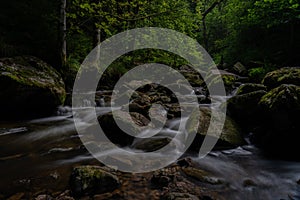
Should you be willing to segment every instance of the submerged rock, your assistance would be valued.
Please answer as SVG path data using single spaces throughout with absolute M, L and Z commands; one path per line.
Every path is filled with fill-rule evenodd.
M 70 180 L 70 184 L 72 192 L 75 196 L 81 196 L 86 195 L 99 194 L 103 193 L 110 192 L 120 187 L 120 183 L 118 177 L 108 172 L 104 171 L 101 167 L 95 166 L 81 166 L 73 169 Z
M 7 58 L 0 58 L 0 106 L 1 114 L 0 118 L 4 119 L 11 118 L 26 118 L 43 116 L 52 114 L 56 107 L 63 104 L 66 96 L 64 83 L 58 72 L 49 65 L 37 58 L 29 56 L 19 56 L 21 57 Z
M 264 78 L 262 82 L 262 83 L 270 89 L 275 88 L 281 85 L 282 84 L 292 84 L 300 86 L 300 67 L 286 67 L 268 73 Z

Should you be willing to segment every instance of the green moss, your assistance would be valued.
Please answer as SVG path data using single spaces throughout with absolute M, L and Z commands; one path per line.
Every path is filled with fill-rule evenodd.
M 232 75 L 228 75 L 224 74 L 226 75 L 222 75 L 222 80 L 223 78 L 224 83 L 226 86 L 230 86 L 234 84 L 237 78 L 235 77 L 237 76 Z
M 277 110 L 283 107 L 290 107 L 295 109 L 299 109 L 300 93 L 300 88 L 299 86 L 291 85 L 282 85 L 278 87 L 273 89 L 263 96 L 260 101 L 259 104 L 263 106 L 269 110 Z
M 19 87 L 24 87 L 29 88 L 27 87 L 38 88 L 44 91 L 49 91 L 51 95 L 57 98 L 57 104 L 63 104 L 66 97 L 65 89 L 64 88 L 64 84 L 59 74 L 50 66 L 37 58 L 29 56 L 18 56 L 20 57 L 8 58 L 4 58 L 0 59 L 1 68 L 0 69 L 0 77 L 2 76 L 10 78 L 13 81 L 19 84 Z
M 265 85 L 270 89 L 275 88 L 283 84 L 292 84 L 300 86 L 300 68 L 298 67 L 285 67 L 287 68 L 282 68 L 268 73 L 264 78 L 262 82 Z
M 210 125 L 211 130 L 218 130 L 218 123 L 210 123 L 211 121 L 211 110 L 208 108 L 200 108 L 200 116 L 196 113 L 198 112 L 193 112 L 188 121 L 186 127 L 186 131 L 187 129 L 188 133 L 197 132 L 197 134 L 202 136 L 202 138 L 207 135 L 207 132 Z M 225 144 L 229 144 L 234 146 L 236 145 L 240 145 L 244 144 L 244 141 L 242 137 L 241 132 L 238 126 L 231 118 L 227 117 L 226 117 L 224 125 L 222 132 L 220 136 L 218 136 L 216 132 L 210 132 L 209 136 L 219 138 L 220 142 Z M 200 141 L 196 141 L 200 143 L 202 142 Z
M 103 170 L 103 168 L 96 166 L 82 166 L 74 168 L 74 169 L 71 175 L 70 184 L 72 191 L 75 195 L 80 196 L 88 194 L 92 195 L 96 193 L 101 193 L 110 192 L 114 190 L 120 186 L 120 183 L 118 177 L 108 172 Z
M 261 90 L 265 90 L 267 89 L 266 86 L 265 86 L 261 84 L 245 83 L 247 84 L 244 84 L 239 87 L 237 92 L 236 95 L 240 95 L 249 93 Z

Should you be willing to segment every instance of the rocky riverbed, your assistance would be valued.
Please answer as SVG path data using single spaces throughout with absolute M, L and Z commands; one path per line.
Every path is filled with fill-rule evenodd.
M 266 200 L 281 199 L 300 199 L 300 167 L 297 144 L 299 140 L 300 86 L 300 68 L 284 68 L 268 73 L 260 84 L 248 83 L 248 78 L 225 71 L 219 71 L 224 82 L 227 96 L 213 96 L 208 93 L 207 86 L 197 73 L 188 66 L 183 66 L 179 70 L 192 85 L 192 89 L 177 81 L 176 85 L 184 93 L 183 104 L 179 105 L 176 94 L 158 84 L 147 84 L 132 93 L 128 104 L 120 106 L 111 103 L 112 91 L 97 90 L 94 101 L 83 99 L 82 106 L 72 110 L 69 106 L 61 106 L 52 117 L 32 119 L 32 117 L 53 113 L 55 109 L 65 98 L 63 83 L 57 72 L 43 62 L 31 57 L 19 58 L 16 62 L 11 59 L 1 59 L 0 83 L 14 83 L 19 98 L 14 98 L 15 107 L 4 106 L 11 105 L 8 100 L 10 89 L 1 94 L 4 113 L 11 111 L 9 118 L 15 118 L 14 121 L 4 121 L 0 123 L 0 199 L 16 200 L 21 199 L 152 199 L 204 199 L 228 199 L 232 200 L 247 199 L 262 199 Z M 119 147 L 131 153 L 143 152 L 154 158 L 160 158 L 156 151 L 168 145 L 175 149 L 172 155 L 179 157 L 165 167 L 151 172 L 135 173 L 122 172 L 115 167 L 109 168 L 92 156 L 106 157 L 131 168 L 138 168 L 152 164 L 152 159 L 144 157 L 141 165 L 141 160 L 131 160 L 122 155 L 122 151 L 104 151 L 98 156 L 92 155 L 85 147 L 95 145 L 105 149 L 107 144 L 103 141 L 97 142 L 82 140 L 85 136 L 77 132 L 74 121 L 81 122 L 78 127 L 93 135 L 93 123 L 89 124 L 77 113 L 87 113 L 83 116 L 89 120 L 91 108 L 96 111 L 97 120 L 110 140 Z M 220 136 L 213 150 L 205 158 L 200 158 L 198 154 L 201 145 L 207 136 L 212 139 L 219 136 L 215 134 L 206 135 L 213 112 L 225 106 L 228 108 L 226 119 Z M 115 122 L 124 124 L 133 132 L 139 134 L 139 139 L 125 133 Z M 189 147 L 182 147 L 182 143 L 194 130 L 195 138 Z M 133 81 L 124 84 L 125 89 L 130 90 L 140 83 Z M 34 102 L 27 108 L 25 103 L 36 94 L 37 107 Z M 194 108 L 199 110 L 199 115 L 181 116 L 184 111 L 193 113 Z M 219 80 L 213 78 L 214 71 L 206 77 L 212 83 Z M 29 69 L 39 75 L 20 72 L 27 69 L 30 64 Z M 42 73 L 43 69 L 52 71 L 48 77 Z M 183 118 L 185 123 L 184 129 L 179 129 Z M 28 90 L 35 92 L 28 97 L 26 95 Z M 48 107 L 46 113 L 39 111 L 44 107 Z M 35 114 L 24 117 L 29 110 Z M 156 127 L 161 125 L 161 129 L 155 135 Z M 154 136 L 150 138 L 142 137 L 148 134 Z M 18 110 L 22 111 L 22 116 L 16 114 Z M 196 96 L 197 106 L 192 101 Z M 126 108 L 129 108 L 130 114 L 126 114 Z M 113 113 L 117 113 L 117 118 L 113 118 Z M 21 77 L 26 73 L 29 77 Z M 162 106 L 153 107 L 154 104 Z M 144 130 L 144 125 L 149 127 Z M 12 71 L 9 65 L 13 66 Z M 134 124 L 128 122 L 132 120 Z

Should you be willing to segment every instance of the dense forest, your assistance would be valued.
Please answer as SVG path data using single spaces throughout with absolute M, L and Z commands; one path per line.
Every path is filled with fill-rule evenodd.
M 27 199 L 44 200 L 106 199 L 163 200 L 295 200 L 300 199 L 300 156 L 299 152 L 300 108 L 300 3 L 296 0 L 10 0 L 0 2 L 0 199 L 19 200 Z M 122 54 L 110 63 L 96 83 L 102 64 L 101 57 L 116 55 L 109 48 L 102 50 L 99 45 L 111 40 L 117 35 L 138 28 L 153 30 L 154 27 L 182 34 L 181 43 L 174 47 L 179 51 L 168 51 L 161 48 L 142 48 Z M 173 52 L 183 52 L 192 56 L 198 55 L 203 69 L 197 68 L 184 57 Z M 150 42 L 174 45 L 175 37 L 158 33 L 165 37 Z M 195 41 L 202 46 L 198 53 L 188 46 Z M 133 41 L 138 46 L 148 35 L 140 41 L 134 37 L 123 37 Z M 113 51 L 119 52 L 118 46 L 112 46 Z M 131 74 L 132 69 L 137 69 L 137 74 Z M 81 79 L 85 80 L 85 84 L 79 85 Z
M 173 29 L 184 33 L 197 40 L 213 57 L 216 63 L 224 62 L 230 65 L 240 61 L 251 67 L 257 67 L 252 63 L 260 63 L 265 70 L 274 66 L 291 66 L 299 64 L 299 2 L 295 0 L 284 1 L 276 0 L 267 0 L 261 1 L 249 0 L 245 1 L 231 0 L 183 0 L 177 1 L 173 0 L 151 1 L 101 1 L 87 0 L 65 1 L 30 0 L 25 2 L 13 0 L 2 2 L 0 19 L 1 25 L 1 46 L 0 57 L 27 54 L 37 56 L 52 64 L 58 69 L 64 64 L 77 68 L 90 51 L 100 42 L 117 33 L 134 28 L 143 27 L 159 27 Z M 61 58 L 63 49 L 63 40 L 66 40 L 66 53 L 65 58 Z M 62 15 L 66 15 L 66 22 Z

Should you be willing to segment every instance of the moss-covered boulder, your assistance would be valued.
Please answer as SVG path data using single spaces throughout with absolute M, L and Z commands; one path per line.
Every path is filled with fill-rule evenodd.
M 24 118 L 43 116 L 52 114 L 56 107 L 64 103 L 66 94 L 63 80 L 62 79 L 58 72 L 49 65 L 37 58 L 30 56 L 19 56 L 21 57 L 7 58 L 0 58 L 0 106 L 1 114 L 0 118 L 4 119 L 13 118 Z
M 236 87 L 236 84 L 239 80 L 240 82 L 241 77 L 235 74 L 228 72 L 224 70 L 211 70 L 207 75 L 205 79 L 206 79 L 206 83 L 208 87 L 212 87 L 216 84 L 220 84 L 221 79 L 219 77 L 221 76 L 225 89 L 228 94 L 232 92 Z
M 290 152 L 293 150 L 298 150 L 297 148 L 300 137 L 299 133 L 300 123 L 300 86 L 292 85 L 282 85 L 278 87 L 273 89 L 263 96 L 260 101 L 259 105 L 262 109 L 263 122 L 261 128 L 255 136 L 261 146 L 275 153 L 283 153 Z M 300 158 L 298 155 L 298 159 Z
M 286 67 L 267 73 L 267 74 L 264 78 L 262 82 L 262 83 L 270 89 L 275 88 L 281 85 L 282 84 L 292 84 L 300 86 L 300 67 Z
M 264 109 L 266 111 L 270 113 L 276 113 L 282 115 L 290 113 L 294 113 L 300 111 L 300 86 L 284 84 L 272 90 L 262 97 L 259 103 Z M 293 117 L 295 116 L 290 116 Z
M 249 93 L 257 91 L 262 90 L 266 91 L 267 90 L 266 86 L 262 85 L 262 84 L 246 83 L 244 84 L 242 84 L 238 89 L 236 93 L 236 95 L 240 95 Z
M 248 93 L 234 96 L 227 101 L 227 114 L 239 123 L 242 127 L 246 129 L 255 127 L 259 122 L 261 117 L 261 110 L 258 104 L 262 96 L 266 94 L 266 91 L 262 90 L 258 90 L 258 91 Z
M 72 172 L 70 179 L 70 184 L 72 192 L 74 196 L 79 196 L 88 195 L 99 194 L 103 193 L 110 192 L 120 187 L 120 182 L 117 176 L 116 176 L 111 173 L 104 170 L 100 167 L 96 166 L 78 166 L 80 167 L 75 167 Z
M 191 146 L 190 145 L 190 150 L 194 150 L 198 151 L 200 147 L 202 144 L 204 138 L 207 134 L 208 129 L 210 125 L 211 115 L 211 109 L 206 107 L 201 107 L 200 110 L 200 114 L 199 118 L 195 113 L 191 115 L 187 122 L 186 129 L 188 133 L 190 133 L 194 131 L 198 131 L 195 138 Z M 216 145 L 214 149 L 226 149 L 242 145 L 244 144 L 244 141 L 240 131 L 239 127 L 231 118 L 227 116 L 224 125 L 222 132 Z M 218 138 L 217 133 L 212 132 L 210 136 L 208 137 L 213 137 Z M 216 124 L 212 123 L 212 130 L 216 130 L 217 126 Z M 196 120 L 199 119 L 199 121 Z

